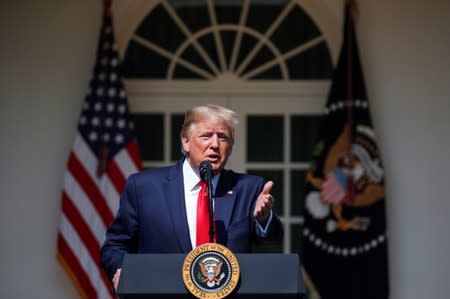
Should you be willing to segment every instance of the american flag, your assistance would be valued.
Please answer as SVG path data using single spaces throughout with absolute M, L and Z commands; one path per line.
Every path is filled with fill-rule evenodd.
M 320 192 L 322 200 L 327 203 L 332 204 L 343 203 L 347 203 L 351 202 L 351 189 L 353 186 L 352 182 L 352 178 L 350 175 L 346 174 L 344 170 L 338 167 L 332 173 L 328 174 L 323 184 Z
M 57 242 L 57 258 L 70 277 L 83 298 L 113 298 L 111 285 L 99 262 L 100 247 L 104 240 L 106 229 L 111 223 L 119 205 L 119 196 L 124 187 L 126 179 L 130 174 L 140 171 L 142 167 L 135 138 L 132 134 L 132 126 L 124 86 L 121 80 L 119 57 L 114 41 L 110 1 L 105 1 L 103 20 L 100 35 L 94 72 L 83 106 L 73 146 L 69 158 L 64 178 L 62 197 L 62 213 Z

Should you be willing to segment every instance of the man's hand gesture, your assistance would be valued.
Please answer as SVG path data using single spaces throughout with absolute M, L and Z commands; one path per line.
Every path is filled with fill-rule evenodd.
M 273 207 L 274 203 L 274 198 L 270 193 L 272 186 L 273 188 L 273 183 L 272 181 L 268 181 L 264 186 L 263 190 L 262 191 L 259 195 L 257 199 L 254 211 L 254 216 L 260 224 L 265 224 L 268 219 L 270 212 Z

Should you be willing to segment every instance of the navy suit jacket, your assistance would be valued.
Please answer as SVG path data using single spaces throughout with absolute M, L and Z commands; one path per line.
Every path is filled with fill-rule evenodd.
M 187 253 L 192 250 L 186 212 L 182 169 L 183 159 L 174 165 L 162 168 L 149 170 L 130 176 L 120 200 L 120 207 L 112 225 L 108 228 L 105 241 L 101 250 L 101 262 L 110 279 L 121 265 L 125 253 Z M 251 251 L 251 242 L 257 238 L 253 213 L 257 197 L 263 189 L 264 183 L 262 178 L 251 175 L 236 173 L 230 170 L 223 170 L 214 195 L 214 214 L 217 242 L 227 247 L 234 253 L 246 253 Z M 266 240 L 280 242 L 283 236 L 283 228 L 280 220 L 274 213 Z

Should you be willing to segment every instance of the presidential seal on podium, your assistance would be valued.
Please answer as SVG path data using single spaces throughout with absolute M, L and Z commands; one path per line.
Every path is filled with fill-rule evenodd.
M 197 247 L 190 252 L 186 257 L 183 264 L 182 274 L 184 283 L 189 292 L 198 298 L 215 298 L 220 299 L 225 297 L 234 291 L 238 283 L 240 275 L 240 268 L 236 257 L 229 249 L 222 245 L 214 243 L 207 243 Z

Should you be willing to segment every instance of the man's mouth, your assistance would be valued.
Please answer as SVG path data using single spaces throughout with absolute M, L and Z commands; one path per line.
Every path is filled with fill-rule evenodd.
M 207 159 L 212 163 L 218 163 L 220 160 L 220 155 L 216 154 L 211 155 L 207 156 Z

